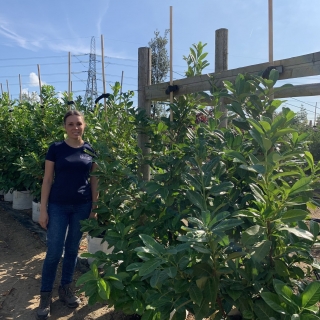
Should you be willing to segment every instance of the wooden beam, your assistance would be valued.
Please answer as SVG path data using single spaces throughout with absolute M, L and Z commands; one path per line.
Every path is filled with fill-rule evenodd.
M 234 81 L 236 77 L 239 73 L 243 74 L 247 73 L 253 75 L 261 75 L 265 69 L 270 66 L 269 62 L 223 71 L 215 73 L 199 75 L 198 76 L 175 80 L 175 85 L 179 85 L 179 91 L 174 93 L 175 98 L 176 96 L 193 93 L 210 90 L 212 86 L 211 83 L 213 77 L 216 86 L 221 85 L 223 80 Z M 283 66 L 283 72 L 279 75 L 279 79 L 282 80 L 311 76 L 320 75 L 320 52 L 313 53 L 281 60 L 274 61 L 273 66 Z M 168 100 L 169 96 L 164 93 L 170 83 L 168 82 L 151 85 L 145 87 L 145 91 L 146 99 L 155 101 Z
M 274 88 L 274 97 L 278 99 L 281 98 L 296 97 L 313 96 L 320 95 L 320 83 L 316 83 L 312 84 L 298 85 L 292 87 L 284 88 L 280 90 L 278 88 Z

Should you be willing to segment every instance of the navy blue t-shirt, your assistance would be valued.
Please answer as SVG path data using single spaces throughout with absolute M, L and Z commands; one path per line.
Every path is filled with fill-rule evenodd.
M 94 151 L 91 146 L 91 145 L 85 142 L 83 146 L 76 148 L 71 147 L 64 141 L 52 143 L 49 148 L 45 159 L 54 162 L 54 180 L 51 189 L 48 202 L 50 203 L 63 204 L 77 204 L 86 203 L 92 201 L 91 186 L 89 181 L 92 164 L 92 156 L 84 151 L 87 150 L 94 155 Z

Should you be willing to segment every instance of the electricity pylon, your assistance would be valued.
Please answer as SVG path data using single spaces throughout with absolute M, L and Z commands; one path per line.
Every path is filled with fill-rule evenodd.
M 87 105 L 93 109 L 95 100 L 97 98 L 98 94 L 97 90 L 96 71 L 96 63 L 95 42 L 95 37 L 91 37 L 91 46 L 89 59 L 89 63 L 88 76 L 86 90 L 85 94 L 84 101 Z

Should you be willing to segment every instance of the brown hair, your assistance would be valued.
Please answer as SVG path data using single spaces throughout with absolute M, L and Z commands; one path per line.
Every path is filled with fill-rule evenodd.
M 79 116 L 81 116 L 84 121 L 84 116 L 80 111 L 73 109 L 74 110 L 70 110 L 64 115 L 63 122 L 65 125 L 66 123 L 66 119 L 70 116 L 74 115 Z

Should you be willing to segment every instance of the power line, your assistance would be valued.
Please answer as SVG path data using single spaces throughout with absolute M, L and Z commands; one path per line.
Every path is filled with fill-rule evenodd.
M 286 105 L 294 106 L 292 107 L 303 109 L 301 107 L 293 105 L 289 103 L 285 102 Z M 310 111 L 310 110 L 304 108 L 304 110 L 305 110 L 311 113 L 314 113 L 314 111 Z
M 35 64 L 29 64 L 25 65 L 12 65 L 0 66 L 0 68 L 16 67 L 26 67 L 35 66 Z M 67 60 L 66 62 L 49 63 L 41 64 L 41 66 L 45 65 L 49 65 L 68 64 Z M 72 62 L 75 63 L 81 63 L 84 61 L 80 61 L 78 62 Z
M 51 58 L 49 59 L 56 58 L 64 58 L 68 57 L 66 55 L 60 56 L 48 56 L 44 57 L 44 56 L 37 57 L 21 58 L 1 58 L 0 61 L 19 60 L 25 60 L 42 59 L 47 59 Z
M 290 98 L 293 99 L 302 103 L 306 104 L 310 106 L 314 106 L 313 107 L 315 106 L 308 103 L 295 98 Z

